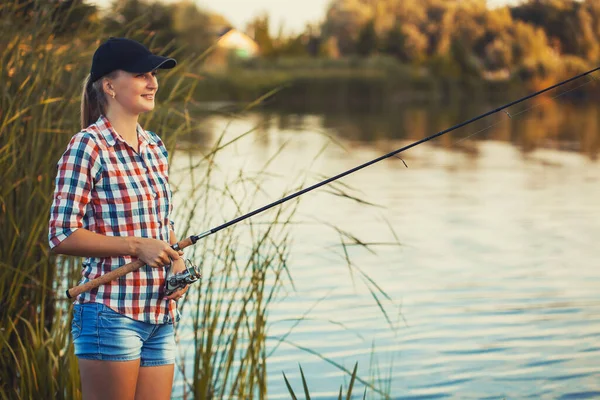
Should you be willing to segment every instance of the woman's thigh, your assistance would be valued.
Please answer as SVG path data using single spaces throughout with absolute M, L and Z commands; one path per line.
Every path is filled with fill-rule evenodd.
M 140 360 L 124 361 L 106 361 L 83 359 L 78 359 L 81 380 L 83 400 L 132 400 L 135 398 L 138 376 L 140 368 Z
M 141 367 L 139 371 L 135 396 L 136 400 L 154 399 L 157 400 L 168 400 L 171 396 L 174 372 L 174 364 L 167 365 L 148 367 Z

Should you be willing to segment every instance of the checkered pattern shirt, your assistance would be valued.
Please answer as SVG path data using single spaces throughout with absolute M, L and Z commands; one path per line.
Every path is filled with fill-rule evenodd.
M 158 136 L 137 126 L 139 153 L 123 140 L 105 117 L 101 116 L 96 123 L 73 136 L 65 152 L 59 161 L 53 200 L 50 213 L 49 234 L 50 247 L 54 248 L 77 229 L 83 228 L 105 236 L 135 236 L 169 241 L 171 202 L 171 192 L 168 180 L 168 156 L 165 146 Z M 165 299 L 164 288 L 166 269 L 145 266 L 114 281 L 78 295 L 76 302 L 81 303 L 93 302 L 102 303 L 118 312 L 136 320 L 157 324 L 174 321 L 177 315 L 175 301 Z M 89 257 L 84 259 L 81 283 L 86 282 L 134 260 L 131 256 L 119 257 Z

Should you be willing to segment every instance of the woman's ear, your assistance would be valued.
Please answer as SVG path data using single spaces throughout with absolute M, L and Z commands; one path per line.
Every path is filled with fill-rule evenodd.
M 102 84 L 102 89 L 106 96 L 109 97 L 115 98 L 116 93 L 115 92 L 112 82 L 109 78 L 104 78 Z

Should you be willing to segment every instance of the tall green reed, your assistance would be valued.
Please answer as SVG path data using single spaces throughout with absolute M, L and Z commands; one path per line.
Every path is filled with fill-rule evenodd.
M 35 2 L 9 1 L 0 5 L 0 180 L 0 315 L 0 398 L 79 398 L 79 380 L 76 361 L 72 351 L 69 331 L 70 303 L 63 297 L 64 289 L 76 283 L 80 263 L 75 259 L 55 256 L 49 252 L 47 240 L 48 220 L 57 162 L 72 135 L 79 130 L 79 102 L 82 82 L 88 70 L 93 51 L 103 34 L 97 27 L 79 31 L 73 36 L 57 37 L 54 33 L 58 24 L 49 5 Z M 186 100 L 179 89 L 193 87 L 193 77 L 171 74 L 164 78 L 171 90 L 163 96 Z M 154 130 L 170 129 L 170 140 L 183 130 L 185 118 L 160 120 Z M 180 71 L 185 69 L 196 60 L 182 60 Z
M 47 239 L 48 213 L 53 186 L 56 162 L 78 123 L 77 105 L 74 99 L 81 81 L 75 68 L 88 53 L 80 40 L 70 44 L 57 40 L 51 33 L 52 24 L 37 17 L 19 27 L 13 20 L 18 4 L 9 2 L 0 8 L 0 81 L 3 85 L 0 100 L 0 259 L 0 359 L 0 398 L 70 398 L 76 395 L 78 384 L 77 373 L 64 374 L 75 366 L 74 358 L 69 350 L 69 333 L 65 328 L 68 305 L 60 300 L 57 290 L 59 283 L 70 275 L 67 269 L 59 269 L 55 259 L 48 251 Z
M 286 343 L 322 359 L 350 376 L 351 372 L 338 363 L 311 349 L 298 346 L 288 340 L 287 335 L 275 337 L 268 334 L 270 305 L 279 298 L 280 293 L 295 286 L 290 258 L 296 212 L 300 203 L 296 200 L 231 227 L 223 234 L 212 235 L 198 242 L 186 255 L 204 266 L 204 279 L 201 285 L 192 285 L 182 305 L 185 321 L 178 326 L 180 357 L 178 366 L 184 383 L 175 392 L 183 398 L 267 398 L 267 369 L 268 359 L 275 349 L 267 344 Z M 261 127 L 257 127 L 231 139 L 226 139 L 225 130 L 205 153 L 189 152 L 187 162 L 179 160 L 177 171 L 180 178 L 177 221 L 183 221 L 183 237 L 220 224 L 227 220 L 256 208 L 264 178 L 274 178 L 268 173 L 270 164 L 285 152 L 285 142 L 255 173 L 242 169 L 233 173 L 234 177 L 224 179 L 219 159 L 236 153 L 228 147 L 250 139 L 249 135 L 259 132 Z M 382 244 L 365 242 L 334 226 L 330 226 L 340 237 L 339 255 L 341 261 L 367 286 L 393 329 L 395 324 L 391 321 L 383 304 L 392 300 L 367 274 L 355 265 L 346 248 L 357 245 L 369 249 Z M 278 176 L 289 185 L 279 198 L 306 186 L 307 177 L 303 175 L 298 177 Z M 351 194 L 352 189 L 340 182 L 329 187 L 330 193 L 350 201 L 365 202 Z M 383 398 L 389 397 L 375 382 L 355 376 L 356 380 Z M 306 316 L 298 318 L 298 323 L 310 317 Z M 314 157 L 320 157 L 321 150 Z
M 352 393 L 354 385 L 356 380 L 357 374 L 358 363 L 356 363 L 353 370 L 348 387 L 346 391 L 345 396 L 343 396 L 343 385 L 340 385 L 340 389 L 338 395 L 338 400 L 342 400 L 346 397 L 346 400 L 350 400 L 352 397 Z M 303 370 L 301 366 L 299 366 L 304 393 L 306 400 L 311 400 L 309 385 L 305 376 Z M 285 381 L 288 391 L 290 395 L 293 400 L 297 400 L 297 396 L 284 372 L 283 377 Z M 365 400 L 367 391 L 365 387 L 363 395 L 363 400 Z
M 80 398 L 78 370 L 70 339 L 70 302 L 63 297 L 64 290 L 77 282 L 80 264 L 76 258 L 55 256 L 48 251 L 47 226 L 57 161 L 71 137 L 79 128 L 79 103 L 80 87 L 99 39 L 105 36 L 97 27 L 77 32 L 77 39 L 58 37 L 53 34 L 56 22 L 46 13 L 32 14 L 30 18 L 14 23 L 22 3 L 15 1 L 0 6 L 0 179 L 0 310 L 0 398 Z M 265 398 L 267 393 L 266 347 L 269 306 L 284 285 L 294 285 L 289 268 L 290 230 L 297 203 L 292 202 L 269 213 L 268 220 L 260 222 L 249 221 L 197 245 L 191 250 L 191 257 L 206 263 L 203 285 L 193 289 L 181 306 L 188 318 L 181 321 L 177 329 L 181 334 L 188 329 L 193 335 L 194 350 L 182 348 L 181 366 L 184 396 L 199 398 L 223 397 Z M 157 132 L 166 141 L 172 159 L 189 157 L 191 167 L 183 171 L 193 194 L 178 203 L 178 237 L 196 233 L 198 217 L 205 224 L 222 221 L 224 214 L 207 216 L 213 198 L 224 207 L 233 204 L 235 213 L 246 211 L 261 190 L 261 172 L 252 175 L 242 174 L 232 181 L 219 186 L 217 154 L 253 132 L 247 132 L 227 142 L 222 135 L 207 153 L 197 158 L 192 152 L 179 150 L 182 138 L 193 137 L 201 121 L 193 117 L 192 103 L 199 77 L 195 73 L 202 58 L 178 57 L 179 68 L 160 74 L 159 109 L 141 119 L 142 125 Z M 376 299 L 390 297 L 360 272 Z M 338 195 L 345 196 L 342 186 L 331 186 Z M 191 372 L 186 367 L 189 354 L 193 357 Z M 287 190 L 291 191 L 302 186 L 302 181 Z M 338 231 L 354 245 L 352 237 Z M 248 107 L 260 104 L 261 97 Z
M 225 235 L 215 235 L 201 241 L 194 247 L 190 256 L 204 264 L 204 277 L 202 286 L 193 287 L 182 305 L 183 312 L 191 321 L 191 327 L 183 323 L 178 331 L 183 336 L 188 329 L 192 332 L 193 349 L 182 347 L 180 368 L 184 379 L 183 397 L 204 398 L 265 398 L 267 393 L 266 364 L 266 334 L 268 307 L 282 286 L 281 282 L 287 274 L 287 263 L 290 241 L 288 226 L 296 210 L 297 202 L 290 203 L 273 211 L 265 221 L 258 223 L 248 221 L 230 229 Z M 244 134 L 226 142 L 222 134 L 202 159 L 205 168 L 195 168 L 196 158 L 191 159 L 188 173 L 184 179 L 189 180 L 189 187 L 182 190 L 189 192 L 178 208 L 188 215 L 184 220 L 199 221 L 193 214 L 198 210 L 220 210 L 230 204 L 234 205 L 232 211 L 238 215 L 246 211 L 260 189 L 260 176 L 250 175 L 241 171 L 231 183 L 222 182 L 218 172 L 219 165 L 215 161 L 216 156 L 230 145 L 248 135 Z M 207 212 L 200 217 L 203 225 L 218 224 L 223 215 Z M 188 225 L 184 227 L 187 236 L 190 229 L 199 228 Z M 186 369 L 190 363 L 193 370 Z

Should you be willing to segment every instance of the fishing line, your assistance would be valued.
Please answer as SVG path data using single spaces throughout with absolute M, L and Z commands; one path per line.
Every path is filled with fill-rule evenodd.
M 549 91 L 598 71 L 600 67 L 595 68 L 516 100 L 463 122 L 446 129 L 376 158 L 291 194 L 280 199 L 199 234 L 190 236 L 171 246 L 175 250 L 181 250 L 196 243 L 199 240 L 235 224 L 290 200 L 372 165 L 378 162 L 396 155 L 411 148 L 463 127 L 501 111 L 528 100 Z M 70 289 L 66 291 L 67 297 L 71 298 L 79 294 L 92 289 L 116 279 L 144 266 L 144 262 L 139 259 L 135 261 L 113 270 L 97 278 Z

